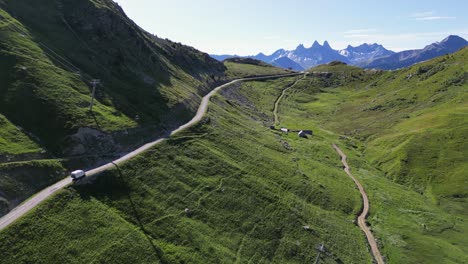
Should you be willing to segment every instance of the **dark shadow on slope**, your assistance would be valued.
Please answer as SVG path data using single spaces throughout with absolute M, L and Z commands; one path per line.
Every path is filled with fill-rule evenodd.
M 126 193 L 128 200 L 130 203 L 133 214 L 137 222 L 137 223 L 141 230 L 144 234 L 153 250 L 156 254 L 161 263 L 168 263 L 164 256 L 164 252 L 154 244 L 152 239 L 141 220 L 141 218 L 135 205 L 132 199 L 132 197 L 130 191 L 126 192 Z M 113 163 L 116 168 L 119 175 L 120 180 L 124 182 L 125 183 L 126 182 L 122 172 L 117 164 Z
M 78 193 L 81 199 L 85 200 L 96 199 L 110 207 L 121 211 L 128 216 L 127 221 L 131 224 L 138 226 L 148 241 L 149 245 L 158 259 L 159 263 L 169 263 L 164 256 L 164 253 L 153 241 L 150 234 L 145 227 L 137 207 L 132 197 L 131 190 L 129 183 L 118 165 L 113 163 L 116 169 L 105 171 L 99 174 L 88 177 L 74 184 L 73 187 Z M 125 209 L 114 206 L 111 201 L 124 201 L 128 199 L 128 203 L 124 204 Z

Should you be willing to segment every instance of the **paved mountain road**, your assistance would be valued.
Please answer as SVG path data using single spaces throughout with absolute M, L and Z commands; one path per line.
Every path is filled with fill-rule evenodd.
M 349 166 L 347 162 L 347 157 L 341 150 L 337 145 L 333 144 L 333 147 L 341 157 L 341 161 L 344 167 L 344 170 L 350 178 L 354 181 L 360 192 L 362 197 L 363 203 L 363 209 L 361 213 L 358 217 L 358 225 L 365 234 L 373 255 L 378 264 L 384 264 L 383 258 L 379 250 L 376 242 L 372 233 L 366 223 L 366 219 L 369 209 L 369 201 L 366 193 L 364 189 L 358 180 L 351 174 Z
M 64 179 L 42 190 L 15 208 L 7 214 L 0 218 L 0 230 L 2 230 L 19 218 L 34 208 L 39 204 L 51 196 L 56 192 L 71 184 L 72 182 L 71 176 Z M 270 79 L 300 75 L 303 73 L 292 73 L 290 74 L 272 75 L 268 76 L 254 77 L 238 79 L 217 87 L 203 97 L 201 103 L 195 116 L 187 123 L 173 130 L 169 135 L 172 135 L 192 126 L 200 121 L 204 116 L 207 111 L 210 99 L 217 91 L 237 82 Z M 128 153 L 118 159 L 96 168 L 86 171 L 86 177 L 92 176 L 104 171 L 112 168 L 116 164 L 120 164 L 136 156 L 169 138 L 164 137 L 148 143 L 131 152 Z

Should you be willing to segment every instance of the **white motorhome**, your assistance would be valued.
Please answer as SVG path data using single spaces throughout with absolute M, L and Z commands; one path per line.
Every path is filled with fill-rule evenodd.
M 86 176 L 86 173 L 82 170 L 76 170 L 71 173 L 71 177 L 73 180 L 77 180 L 82 178 Z

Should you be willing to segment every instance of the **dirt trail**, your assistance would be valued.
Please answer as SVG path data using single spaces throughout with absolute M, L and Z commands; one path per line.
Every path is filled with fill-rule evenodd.
M 37 193 L 28 200 L 19 205 L 7 214 L 0 218 L 0 230 L 2 230 L 22 216 L 34 208 L 39 204 L 51 196 L 59 190 L 71 184 L 72 184 L 72 179 L 68 177 L 48 187 Z M 208 105 L 211 97 L 218 91 L 232 84 L 243 81 L 262 80 L 280 78 L 300 75 L 302 73 L 292 73 L 286 74 L 253 77 L 238 79 L 217 87 L 208 94 L 203 97 L 197 112 L 195 116 L 187 123 L 170 132 L 170 136 L 192 126 L 202 120 L 208 109 Z M 89 177 L 110 169 L 138 155 L 168 139 L 168 137 L 162 137 L 154 141 L 148 143 L 132 151 L 113 161 L 93 169 L 86 171 L 86 177 Z
M 358 180 L 351 174 L 349 166 L 347 162 L 347 157 L 341 150 L 337 145 L 333 144 L 333 147 L 338 153 L 341 157 L 341 161 L 344 167 L 344 170 L 350 178 L 352 178 L 359 190 L 361 194 L 363 202 L 363 209 L 361 213 L 358 217 L 358 225 L 365 234 L 368 242 L 371 248 L 372 253 L 374 258 L 378 264 L 384 264 L 383 258 L 379 250 L 376 242 L 374 237 L 366 223 L 366 218 L 368 214 L 369 208 L 369 201 L 366 193 L 364 189 Z
M 274 108 L 273 112 L 274 118 L 274 126 L 279 125 L 279 121 L 278 112 L 279 104 L 282 99 L 287 91 L 288 90 L 296 85 L 300 80 L 304 79 L 307 75 L 307 73 L 305 73 L 303 77 L 297 80 L 291 85 L 284 89 L 283 90 L 281 94 L 277 99 L 274 104 Z

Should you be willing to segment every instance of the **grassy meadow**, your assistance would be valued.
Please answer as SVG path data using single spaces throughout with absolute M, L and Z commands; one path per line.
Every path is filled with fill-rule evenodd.
M 207 117 L 199 125 L 177 135 L 170 140 L 112 171 L 106 172 L 89 185 L 69 187 L 3 232 L 0 240 L 7 264 L 17 261 L 74 262 L 106 261 L 117 262 L 123 257 L 128 261 L 144 262 L 189 263 L 301 263 L 314 261 L 316 255 L 315 247 L 323 241 L 330 252 L 322 257 L 324 263 L 371 263 L 364 236 L 353 221 L 360 208 L 360 196 L 342 170 L 338 157 L 330 145 L 332 135 L 320 133 L 310 139 L 303 139 L 292 133 L 286 136 L 268 128 L 272 121 L 272 105 L 283 87 L 296 79 L 287 78 L 277 81 L 249 82 L 229 88 L 212 99 Z M 60 240 L 60 246 L 51 246 Z
M 466 233 L 468 233 L 467 216 L 467 152 L 467 80 L 466 75 L 468 50 L 466 48 L 453 55 L 444 56 L 409 68 L 391 72 L 365 71 L 343 65 L 321 66 L 311 70 L 312 74 L 296 86 L 284 100 L 279 109 L 282 125 L 289 127 L 307 124 L 309 128 L 322 130 L 339 135 L 345 142 L 345 151 L 351 158 L 350 165 L 368 192 L 371 205 L 369 221 L 380 243 L 382 253 L 386 256 L 388 263 L 466 263 L 468 258 Z M 330 72 L 329 77 L 316 72 Z
M 19 128 L 15 126 L 8 120 L 4 116 L 0 114 L 0 156 L 25 154 L 30 153 L 36 153 L 41 152 L 40 146 L 31 139 Z
M 281 74 L 285 74 L 292 72 L 281 68 L 275 67 L 265 63 L 258 61 L 252 62 L 256 64 L 246 62 L 241 59 L 239 59 L 235 61 L 226 60 L 223 62 L 226 68 L 226 74 L 229 79 L 234 79 L 238 78 L 259 76 Z

